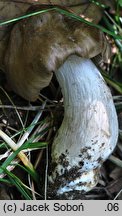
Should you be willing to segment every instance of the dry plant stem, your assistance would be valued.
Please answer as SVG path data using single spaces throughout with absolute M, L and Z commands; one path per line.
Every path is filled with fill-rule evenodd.
M 31 184 L 32 190 L 32 194 L 33 200 L 36 200 L 35 191 L 34 183 L 33 180 Z
M 45 123 L 45 124 L 41 126 L 39 125 L 37 129 L 36 128 L 36 132 L 35 130 L 33 134 L 32 136 L 33 136 L 40 132 L 41 133 L 45 128 L 49 127 L 50 123 L 49 122 Z M 18 164 L 20 162 L 19 158 L 17 158 L 13 160 L 12 163 L 13 164 L 15 165 L 11 165 L 7 167 L 7 170 L 11 171 L 15 168 L 16 164 Z M 11 154 L 10 150 L 8 150 L 5 154 L 1 155 L 0 156 L 0 160 L 1 160 L 10 156 Z M 44 133 L 40 136 L 36 137 L 33 141 L 33 142 L 37 142 L 45 136 L 46 132 Z M 29 152 L 32 150 L 30 149 L 27 149 L 23 150 L 23 152 Z M 0 173 L 0 178 L 5 178 L 3 177 L 7 174 L 3 173 L 1 175 Z
M 44 195 L 46 201 L 47 199 L 47 189 L 48 175 L 48 157 L 49 159 L 48 152 L 48 147 L 47 145 L 46 152 L 46 163 L 45 176 L 45 192 Z M 51 129 L 49 131 L 46 141 L 49 141 L 51 137 L 53 131 L 51 127 Z
M 16 113 L 21 124 L 24 129 L 24 124 L 23 123 L 20 115 L 17 109 L 16 108 L 16 107 L 11 99 L 5 90 L 1 87 L 0 86 L 1 89 L 9 100 L 15 109 Z
M 50 128 L 47 136 L 45 142 L 48 142 L 51 137 L 52 133 L 53 130 L 51 126 L 52 126 L 52 122 L 49 121 L 48 116 L 45 122 L 46 123 L 41 126 L 39 124 L 39 126 L 36 130 L 33 135 L 38 134 L 36 133 L 40 134 L 38 133 L 42 134 L 40 133 L 46 128 L 50 126 L 51 128 L 51 130 Z M 34 167 L 37 168 L 39 164 L 42 157 L 43 151 L 42 149 L 41 151 L 37 157 L 36 160 Z M 47 132 L 44 133 L 44 134 L 40 136 L 35 138 L 34 141 L 34 142 L 38 142 L 39 140 L 43 138 L 43 137 Z
M 120 195 L 122 192 L 122 188 L 115 197 L 114 200 L 118 200 L 117 199 Z
M 43 112 L 44 111 L 38 111 L 37 115 L 36 116 L 28 129 L 23 135 L 21 139 L 17 144 L 17 146 L 19 146 L 20 147 L 27 139 L 34 128 L 36 124 L 39 120 Z M 44 109 L 46 105 L 46 103 L 45 101 L 41 107 L 41 109 Z
M 14 150 L 12 151 L 16 151 L 18 148 L 15 142 L 9 137 L 1 130 L 0 131 L 0 135 L 5 142 Z M 27 157 L 24 153 L 25 152 L 21 151 L 18 153 L 18 156 L 25 166 L 32 170 L 34 170 L 33 166 L 29 161 Z
M 18 130 L 11 127 L 12 126 L 7 125 L 7 132 L 10 130 L 15 132 L 16 134 L 18 131 Z M 0 128 L 2 125 L 2 127 L 6 127 L 6 124 L 0 124 Z
M 1 110 L 2 108 L 5 109 L 15 109 L 15 108 L 19 110 L 32 111 L 38 111 L 38 110 L 42 111 L 40 110 L 45 111 L 49 111 L 49 108 L 58 107 L 62 106 L 60 105 L 62 104 L 59 105 L 57 101 L 52 102 L 54 101 L 50 102 L 51 104 L 50 105 L 46 105 L 46 108 L 45 109 L 41 108 L 39 107 L 41 106 L 17 106 L 13 107 L 12 105 L 0 105 Z
M 117 106 L 122 105 L 122 102 L 115 102 L 116 107 Z
M 120 142 L 118 142 L 117 146 L 120 153 L 121 155 L 122 151 L 122 145 L 121 140 L 120 138 Z
M 21 159 L 17 158 L 13 160 L 11 165 L 7 166 L 6 170 L 7 169 L 9 171 L 11 171 L 15 168 L 16 164 L 17 164 L 21 161 L 19 160 Z M 0 160 L 1 160 L 10 156 L 11 156 L 12 153 L 8 150 L 5 154 L 1 155 L 0 156 Z M 4 173 L 0 174 L 0 178 L 4 178 L 6 175 L 7 174 Z M 25 153 L 32 151 L 31 149 L 27 150 L 23 150 L 24 154 Z M 35 148 L 35 150 L 36 150 L 36 149 Z
M 48 118 L 48 116 L 44 124 L 38 126 L 36 130 L 33 132 L 32 137 L 36 136 L 33 141 L 33 142 L 37 142 L 42 139 L 47 132 L 48 131 L 43 132 L 43 134 L 41 134 L 42 132 L 43 131 L 50 126 L 50 122 Z M 35 135 L 40 134 L 37 136 Z
M 122 96 L 120 95 L 116 95 L 118 96 L 113 96 L 113 100 L 122 100 Z
M 113 155 L 111 155 L 108 159 L 116 165 L 122 168 L 122 160 L 119 159 Z
M 4 159 L 5 158 L 7 158 L 10 154 L 10 150 L 9 150 L 4 153 L 5 154 L 0 155 L 0 161 Z
M 56 105 L 56 102 L 58 101 L 52 100 L 51 100 L 46 97 L 40 93 L 40 96 L 46 100 L 46 101 L 51 103 L 52 104 Z
M 52 164 L 54 164 L 52 174 L 49 178 L 49 180 L 53 185 L 53 190 L 55 187 L 57 181 L 58 183 L 57 194 L 59 194 L 74 190 L 87 191 L 91 190 L 97 183 L 99 178 L 99 169 L 104 161 L 108 158 L 113 151 L 116 145 L 118 136 L 118 124 L 116 112 L 111 93 L 100 73 L 96 67 L 91 60 L 82 58 L 74 55 L 68 58 L 65 62 L 58 70 L 55 74 L 59 83 L 61 87 L 64 99 L 64 118 L 61 126 L 58 131 L 58 133 L 54 140 L 52 147 Z
M 36 116 L 32 123 L 27 132 L 25 132 L 21 139 L 18 143 L 16 146 L 16 144 L 11 138 L 7 136 L 4 132 L 0 130 L 0 135 L 7 144 L 15 151 L 23 144 L 28 137 L 30 133 L 31 133 L 35 126 L 42 114 L 42 113 L 43 112 L 39 111 Z M 27 157 L 24 153 L 25 152 L 21 151 L 18 154 L 18 156 L 20 159 L 24 164 L 24 165 L 28 167 L 32 170 L 34 169 L 32 164 L 29 161 Z M 44 108 L 46 104 L 46 103 L 45 101 L 41 108 Z M 10 152 L 8 151 L 7 153 L 9 154 Z M 12 165 L 11 170 L 13 167 Z M 5 157 L 7 155 L 6 153 Z
M 41 110 L 40 107 L 41 106 L 17 106 L 13 107 L 12 105 L 0 105 L 0 108 L 9 109 L 15 109 L 15 108 L 20 110 L 31 111 L 36 111 Z M 42 108 L 42 110 L 43 110 L 43 109 Z

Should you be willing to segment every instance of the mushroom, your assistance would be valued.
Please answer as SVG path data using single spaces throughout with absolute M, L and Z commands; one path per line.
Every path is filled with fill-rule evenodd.
M 109 52 L 109 47 L 104 34 L 95 28 L 74 20 L 56 12 L 52 11 L 19 22 L 13 27 L 5 59 L 6 73 L 7 79 L 13 90 L 26 99 L 34 102 L 38 97 L 40 90 L 49 85 L 54 72 L 61 87 L 64 100 L 64 118 L 61 126 L 59 129 L 52 145 L 52 170 L 49 181 L 58 195 L 70 191 L 78 190 L 86 192 L 90 190 L 97 184 L 99 177 L 99 170 L 103 163 L 113 151 L 117 143 L 118 131 L 118 125 L 116 112 L 110 91 L 97 68 L 90 59 L 100 54 L 104 60 L 108 58 Z
M 21 21 L 15 24 L 11 32 L 10 39 L 6 51 L 4 60 L 6 76 L 9 84 L 14 91 L 26 99 L 30 101 L 35 101 L 38 97 L 40 90 L 49 85 L 52 78 L 53 74 L 63 63 L 69 55 L 76 54 L 79 56 L 87 58 L 91 58 L 101 53 L 104 59 L 108 59 L 109 48 L 102 32 L 95 28 L 60 14 L 56 12 L 52 11 L 47 13 L 32 17 Z
M 61 87 L 63 95 L 64 101 L 64 118 L 61 126 L 58 131 L 57 135 L 54 140 L 52 147 L 52 165 L 53 169 L 51 175 L 49 179 L 54 185 L 53 190 L 55 189 L 58 195 L 66 192 L 78 190 L 84 192 L 91 190 L 98 182 L 99 178 L 99 170 L 103 163 L 109 156 L 113 151 L 116 145 L 118 136 L 118 124 L 117 117 L 111 93 L 99 71 L 91 60 L 82 58 L 75 55 L 71 55 L 73 56 L 69 56 L 62 66 L 57 70 L 56 75 L 58 81 Z

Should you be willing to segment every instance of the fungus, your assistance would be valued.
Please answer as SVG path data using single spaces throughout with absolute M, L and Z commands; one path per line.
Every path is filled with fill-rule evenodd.
M 90 190 L 98 183 L 99 177 L 99 170 L 103 163 L 109 156 L 113 151 L 116 145 L 118 136 L 118 126 L 117 117 L 114 105 L 110 91 L 102 77 L 99 71 L 91 60 L 82 58 L 72 54 L 58 70 L 56 74 L 57 79 L 61 87 L 63 95 L 64 101 L 64 118 L 61 126 L 58 131 L 57 135 L 54 140 L 52 147 L 52 164 L 55 164 L 49 181 L 56 185 L 57 194 L 60 194 L 71 191 L 78 190 L 86 192 Z
M 99 170 L 102 164 L 109 156 L 113 151 L 117 143 L 118 131 L 118 125 L 116 112 L 110 91 L 103 79 L 98 69 L 90 59 L 101 53 L 103 59 L 108 59 L 109 48 L 108 44 L 103 33 L 96 29 L 78 21 L 75 21 L 56 12 L 49 12 L 19 22 L 13 27 L 5 59 L 6 73 L 7 79 L 13 90 L 26 99 L 34 102 L 38 97 L 40 90 L 45 87 L 48 86 L 54 73 L 62 90 L 64 101 L 64 118 L 52 145 L 52 171 L 49 180 L 55 189 L 57 194 L 75 190 L 85 191 L 89 191 L 97 184 L 99 176 Z
M 30 101 L 35 101 L 38 97 L 40 90 L 45 87 L 48 86 L 52 78 L 53 74 L 65 61 L 69 55 L 75 54 L 84 58 L 91 58 L 101 53 L 104 59 L 108 59 L 109 47 L 102 32 L 95 28 L 60 14 L 56 12 L 49 12 L 44 14 L 43 14 L 23 20 L 15 24 L 11 32 L 10 39 L 6 50 L 4 64 L 5 62 L 5 70 L 7 79 L 9 84 L 14 91 L 26 99 Z

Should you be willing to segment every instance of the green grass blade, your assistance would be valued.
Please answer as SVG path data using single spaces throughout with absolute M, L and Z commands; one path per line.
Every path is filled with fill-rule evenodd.
M 42 10 L 28 14 L 18 17 L 8 20 L 1 22 L 0 21 L 0 26 L 7 25 L 5 24 L 10 24 L 18 21 L 24 19 L 34 16 L 38 15 L 42 13 L 45 13 L 54 9 L 52 8 L 48 9 Z
M 16 176 L 12 173 L 6 169 L 4 169 L 4 171 L 7 175 L 13 185 L 17 187 L 17 188 L 26 200 L 32 200 L 30 191 L 26 188 L 21 180 Z
M 11 184 L 11 181 L 7 180 L 9 179 L 0 178 L 0 182 L 8 184 Z
M 22 150 L 29 149 L 39 149 L 46 148 L 48 144 L 48 142 L 34 142 L 32 143 L 28 142 L 26 143 L 22 146 Z
M 107 83 L 110 85 L 121 94 L 122 94 L 122 83 L 118 82 L 111 78 L 104 72 L 102 72 L 102 74 Z
M 13 160 L 18 154 L 21 150 L 22 149 L 22 145 L 21 147 L 16 150 L 16 151 L 12 153 L 13 154 L 9 156 L 3 163 L 0 168 L 0 174 L 4 173 L 3 172 L 3 169 L 4 171 L 7 167 L 8 166 L 10 165 Z M 37 183 L 39 178 L 37 173 L 34 169 L 32 170 L 28 168 L 27 167 L 28 172 Z

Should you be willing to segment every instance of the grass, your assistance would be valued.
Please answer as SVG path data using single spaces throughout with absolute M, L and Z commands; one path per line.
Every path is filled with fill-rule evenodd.
M 57 100 L 49 98 L 45 95 L 41 97 L 41 101 L 37 101 L 37 104 L 31 104 L 25 105 L 25 101 L 19 98 L 21 101 L 21 106 L 17 104 L 15 106 L 17 96 L 9 96 L 7 92 L 1 87 L 1 94 L 3 94 L 7 101 L 7 105 L 1 102 L 0 106 L 1 112 L 1 125 L 2 131 L 0 131 L 0 135 L 2 138 L 0 146 L 0 180 L 1 184 L 6 184 L 17 189 L 20 192 L 19 199 L 40 199 L 47 198 L 47 179 L 48 157 L 48 146 L 51 142 L 53 138 L 57 128 L 55 128 L 54 115 L 59 125 L 59 115 L 55 115 L 55 110 L 62 108 Z M 94 24 L 78 16 L 63 9 L 56 7 L 32 13 L 9 20 L 0 23 L 0 26 L 9 25 L 22 19 L 28 18 L 32 16 L 37 16 L 41 13 L 45 13 L 53 10 L 79 21 L 83 22 L 91 26 L 93 26 L 99 29 L 105 33 L 109 39 L 115 52 L 113 51 L 112 59 L 110 64 L 101 68 L 101 72 L 112 91 L 116 109 L 119 117 L 122 111 L 122 81 L 121 77 L 122 69 L 122 18 L 120 12 L 122 9 L 122 1 L 120 0 L 116 2 L 115 13 L 111 14 L 108 10 L 108 6 L 101 4 L 97 1 L 90 1 L 104 8 L 104 14 L 100 24 Z M 107 163 L 107 168 L 103 168 L 105 173 L 108 168 L 110 173 L 117 167 L 122 168 L 122 149 L 121 154 L 116 150 Z M 100 187 L 104 188 L 105 184 L 107 189 L 107 184 L 111 185 L 111 177 L 107 176 L 102 179 L 100 186 L 96 190 L 100 191 Z M 118 198 L 118 193 L 120 196 L 120 189 L 115 193 L 111 194 L 112 198 Z M 20 175 L 15 173 L 16 167 L 22 175 L 26 176 L 26 180 L 19 176 Z M 9 112 L 14 114 L 14 124 L 10 122 L 13 122 L 9 115 Z M 90 195 L 93 200 L 95 195 L 98 199 L 100 195 L 94 193 Z M 119 140 L 120 144 L 122 140 L 122 136 L 121 127 Z M 105 194 L 105 198 L 111 198 L 109 194 Z M 43 163 L 43 154 L 46 159 L 47 160 Z M 39 153 L 38 156 L 34 157 L 35 152 Z M 40 171 L 38 170 L 38 166 L 42 166 Z M 44 187 L 39 187 L 44 183 Z M 7 119 L 7 123 L 3 122 Z M 57 93 L 57 87 L 55 87 L 56 91 Z M 44 103 L 40 102 L 44 100 Z M 43 171 L 44 175 L 41 175 Z M 59 107 L 57 108 L 58 103 Z
M 40 183 L 40 179 L 36 170 L 28 158 L 27 154 L 29 155 L 33 150 L 37 151 L 39 149 L 43 149 L 47 148 L 48 143 L 47 141 L 43 142 L 39 141 L 50 131 L 51 125 L 50 127 L 51 118 L 47 117 L 44 119 L 40 121 L 40 119 L 43 113 L 43 111 L 46 105 L 46 101 L 37 109 L 39 110 L 35 111 L 36 114 L 30 125 L 27 127 L 23 124 L 23 120 L 18 117 L 18 111 L 15 106 L 12 106 L 17 114 L 16 117 L 18 121 L 23 129 L 14 134 L 11 138 L 5 133 L 1 130 L 0 131 L 0 135 L 5 142 L 2 142 L 0 148 L 1 146 L 1 152 L 4 151 L 3 155 L 0 155 L 1 160 L 2 159 L 4 158 L 4 163 L 3 161 L 0 167 L 0 181 L 2 182 L 6 182 L 10 184 L 15 186 L 19 190 L 21 194 L 24 199 L 32 199 L 32 194 L 30 194 L 35 192 L 28 187 L 30 186 L 25 185 L 12 171 L 13 169 L 19 165 L 20 170 L 21 169 L 22 169 L 31 177 L 32 181 L 36 182 L 36 184 L 39 189 Z M 17 140 L 16 143 L 13 140 L 14 137 Z M 21 162 L 24 164 L 20 166 L 19 163 Z

